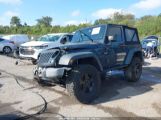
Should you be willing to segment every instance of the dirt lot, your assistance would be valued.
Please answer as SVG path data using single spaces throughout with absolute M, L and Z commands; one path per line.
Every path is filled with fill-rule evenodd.
M 0 55 L 0 71 L 3 75 L 0 75 L 0 119 L 12 119 L 20 117 L 23 118 L 28 118 L 32 120 L 43 119 L 49 119 L 53 120 L 56 117 L 60 119 L 64 119 L 78 117 L 91 117 L 94 119 L 100 119 L 95 117 L 115 117 L 115 119 L 120 119 L 123 117 L 132 117 L 136 118 L 145 117 L 150 117 L 147 119 L 152 119 L 161 117 L 161 58 L 149 60 L 145 60 L 144 70 L 142 75 L 141 80 L 135 83 L 129 83 L 125 81 L 123 75 L 119 72 L 107 78 L 107 80 L 103 83 L 102 92 L 99 98 L 94 101 L 91 105 L 84 105 L 71 100 L 64 88 L 57 86 L 46 86 L 42 87 L 37 84 L 32 78 L 32 71 L 34 67 L 30 62 L 21 63 L 17 66 L 14 64 L 16 60 L 12 58 Z

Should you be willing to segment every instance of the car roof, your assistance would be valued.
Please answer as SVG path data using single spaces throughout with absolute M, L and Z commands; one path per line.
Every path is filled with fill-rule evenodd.
M 135 29 L 137 28 L 130 27 L 126 25 L 118 24 L 98 24 L 100 25 L 95 25 L 87 27 L 84 27 L 87 28 L 95 27 L 104 26 L 115 26 L 127 28 L 131 29 Z M 79 30 L 84 29 L 85 28 L 83 28 L 82 28 Z
M 145 37 L 145 39 L 154 39 L 158 40 L 159 38 L 159 37 L 154 35 L 150 35 L 150 36 Z
M 146 42 L 150 42 L 155 41 L 158 45 L 159 41 L 160 40 L 154 39 L 144 39 L 143 38 L 142 43 Z
M 145 39 L 142 41 L 159 41 L 156 39 Z

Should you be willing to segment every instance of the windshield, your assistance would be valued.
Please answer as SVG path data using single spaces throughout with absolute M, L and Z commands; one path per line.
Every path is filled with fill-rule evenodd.
M 54 41 L 60 40 L 58 39 L 62 36 L 60 35 L 47 35 L 40 37 L 37 41 L 51 42 L 56 42 Z
M 105 34 L 106 30 L 106 26 L 104 25 L 99 25 L 101 26 L 94 27 L 86 28 L 76 31 L 71 42 L 76 42 L 91 41 L 102 40 Z

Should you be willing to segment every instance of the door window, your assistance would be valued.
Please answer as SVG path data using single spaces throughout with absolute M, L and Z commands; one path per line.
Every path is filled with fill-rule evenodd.
M 108 36 L 112 36 L 113 38 L 112 42 L 122 42 L 122 32 L 120 27 L 112 27 L 110 28 L 109 29 Z

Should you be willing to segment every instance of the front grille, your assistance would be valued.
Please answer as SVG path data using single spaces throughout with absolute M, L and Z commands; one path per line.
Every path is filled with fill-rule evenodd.
M 60 53 L 59 52 L 58 50 L 48 50 L 50 51 L 46 51 L 41 53 L 38 61 L 38 65 L 41 66 L 50 65 L 54 63 L 49 63 L 50 60 L 53 59 L 55 60 L 56 56 Z
M 20 54 L 25 55 L 33 55 L 35 52 L 33 49 L 25 48 L 20 48 Z

